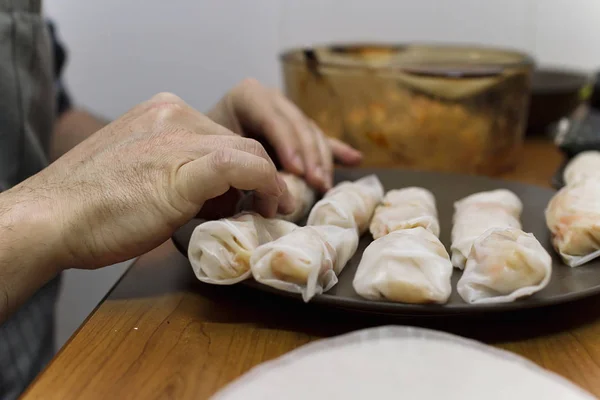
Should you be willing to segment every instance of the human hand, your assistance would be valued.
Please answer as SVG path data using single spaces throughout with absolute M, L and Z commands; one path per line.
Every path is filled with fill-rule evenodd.
M 133 109 L 77 146 L 46 169 L 12 189 L 12 198 L 17 202 L 26 202 L 49 212 L 55 225 L 53 233 L 61 238 L 58 258 L 65 267 L 95 268 L 128 259 L 148 251 L 169 238 L 176 229 L 198 214 L 206 202 L 229 192 L 231 188 L 256 191 L 255 210 L 267 216 L 273 216 L 277 211 L 290 212 L 293 205 L 285 184 L 279 176 L 273 163 L 262 146 L 256 140 L 239 137 L 190 107 L 177 97 L 170 94 L 160 94 Z
M 264 137 L 274 148 L 281 164 L 287 171 L 304 176 L 310 185 L 323 191 L 331 188 L 333 172 L 333 158 L 344 165 L 355 165 L 361 161 L 361 153 L 346 144 L 334 138 L 327 138 L 315 123 L 309 119 L 279 91 L 268 89 L 255 80 L 247 79 L 227 93 L 208 114 L 211 119 L 238 134 L 249 137 Z

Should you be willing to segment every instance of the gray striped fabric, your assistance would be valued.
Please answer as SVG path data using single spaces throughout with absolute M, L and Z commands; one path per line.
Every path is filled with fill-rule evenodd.
M 36 376 L 52 357 L 54 353 L 54 347 L 53 327 L 55 303 L 59 290 L 59 279 L 55 279 L 40 290 L 6 322 L 0 326 L 0 399 L 16 399 Z
M 0 0 L 0 189 L 5 190 L 39 171 L 47 165 L 46 156 L 55 113 L 53 66 L 47 27 L 40 14 L 41 0 Z M 0 399 L 16 399 L 53 355 L 53 325 L 55 302 L 59 288 L 58 277 L 40 290 L 7 321 L 0 326 Z

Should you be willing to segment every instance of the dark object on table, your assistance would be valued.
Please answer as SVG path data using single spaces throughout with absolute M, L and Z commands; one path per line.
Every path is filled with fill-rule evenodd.
M 385 169 L 337 170 L 336 183 L 345 180 L 354 180 L 371 173 L 377 173 L 386 190 L 408 186 L 422 186 L 432 191 L 436 197 L 441 228 L 441 240 L 449 250 L 454 202 L 472 193 L 501 188 L 506 188 L 515 192 L 521 199 L 524 206 L 522 222 L 525 231 L 532 232 L 544 247 L 552 256 L 553 261 L 551 281 L 546 288 L 530 297 L 512 303 L 494 304 L 467 304 L 461 299 L 456 291 L 456 284 L 462 273 L 455 269 L 453 273 L 452 282 L 453 291 L 448 303 L 444 305 L 418 305 L 366 300 L 358 296 L 352 287 L 352 281 L 363 252 L 372 239 L 369 234 L 363 235 L 356 253 L 340 275 L 338 284 L 325 294 L 314 296 L 312 303 L 359 312 L 403 316 L 452 316 L 540 307 L 567 302 L 600 293 L 600 258 L 578 268 L 571 268 L 563 264 L 550 243 L 550 234 L 546 226 L 543 211 L 554 193 L 552 190 L 518 183 L 472 176 Z M 177 232 L 173 238 L 175 245 L 185 256 L 191 234 L 196 223 L 192 222 Z M 258 283 L 251 279 L 242 283 L 243 286 L 301 300 L 301 296 L 281 291 Z
M 560 150 L 565 154 L 566 158 L 565 162 L 557 172 L 553 178 L 552 185 L 557 188 L 564 186 L 563 177 L 563 172 L 566 165 L 573 157 L 582 152 L 590 150 L 600 151 L 600 110 L 585 106 L 583 106 L 575 112 L 569 120 L 565 119 L 560 123 L 555 141 Z
M 599 110 L 600 110 L 600 72 L 597 72 L 595 76 L 595 81 L 592 95 L 590 100 L 590 104 L 594 109 Z
M 564 175 L 564 171 L 570 159 L 567 159 L 559 168 L 556 172 L 552 178 L 551 183 L 552 186 L 557 189 L 560 189 L 565 185 L 563 175 Z
M 547 68 L 541 68 L 534 71 L 532 77 L 532 94 L 529 111 L 527 134 L 544 134 L 550 125 L 569 115 L 583 102 L 589 98 L 593 89 L 593 79 L 588 74 L 566 70 Z

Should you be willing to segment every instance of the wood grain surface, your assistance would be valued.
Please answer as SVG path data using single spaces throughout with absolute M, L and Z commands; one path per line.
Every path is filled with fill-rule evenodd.
M 169 241 L 138 260 L 26 392 L 23 399 L 197 399 L 206 398 L 257 364 L 283 354 L 313 340 L 371 326 L 391 324 L 415 325 L 444 330 L 480 340 L 522 355 L 540 365 L 560 374 L 600 397 L 600 297 L 554 307 L 481 317 L 436 319 L 395 319 L 356 315 L 317 307 L 240 288 L 208 286 L 197 282 L 186 259 L 175 250 Z M 561 162 L 561 156 L 550 142 L 543 140 L 529 140 L 526 144 L 522 164 L 504 178 L 546 186 Z

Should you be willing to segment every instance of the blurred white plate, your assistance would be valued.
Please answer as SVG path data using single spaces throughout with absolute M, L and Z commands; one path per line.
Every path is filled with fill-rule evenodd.
M 593 397 L 565 379 L 544 369 L 521 357 L 477 342 L 441 332 L 408 327 L 384 327 L 364 330 L 308 344 L 279 358 L 256 367 L 214 396 L 216 400 L 262 400 L 381 399 L 441 400 L 554 399 L 593 399 Z

